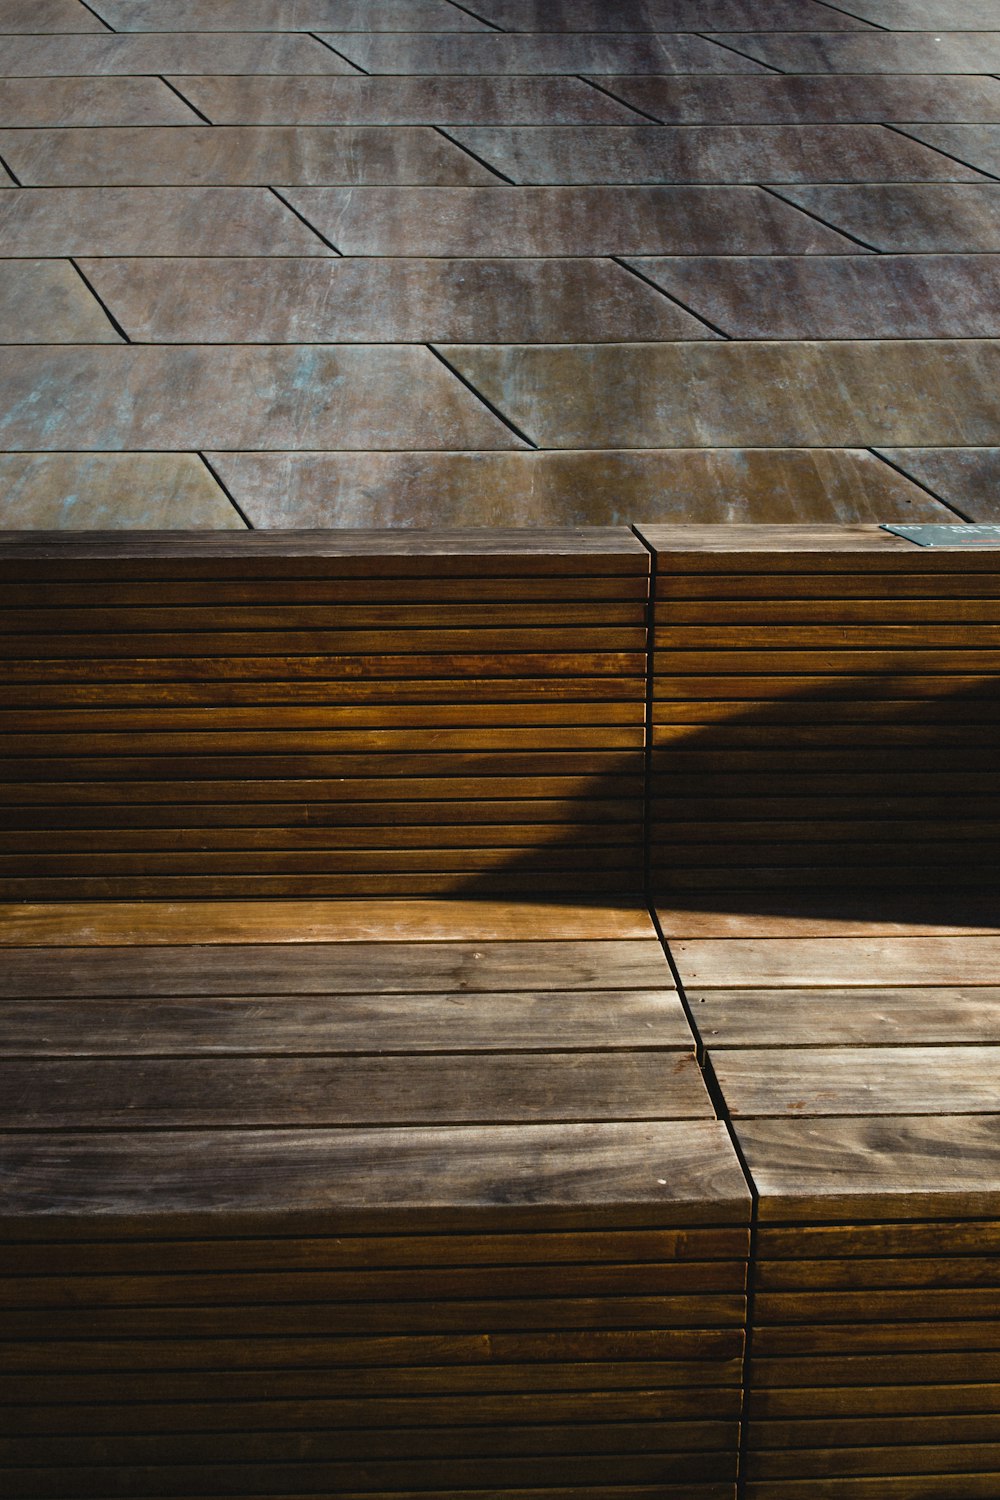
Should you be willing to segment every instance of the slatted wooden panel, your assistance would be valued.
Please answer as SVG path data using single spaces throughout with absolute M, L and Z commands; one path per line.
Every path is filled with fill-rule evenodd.
M 60 906 L 0 910 L 0 1144 L 6 1185 L 0 1221 L 0 1490 L 26 1497 L 404 1495 L 734 1500 L 741 1392 L 750 1196 L 724 1126 L 714 1118 L 679 998 L 648 913 L 640 906 L 393 901 Z
M 152 534 L 85 536 L 6 533 L 0 539 L 0 900 L 433 893 L 448 891 L 634 889 L 641 887 L 648 552 L 624 527 L 573 532 Z
M 940 932 L 923 920 L 906 921 L 900 904 L 869 899 L 870 918 L 850 917 L 844 904 L 796 903 L 786 898 L 786 915 L 664 909 L 660 912 L 699 1032 L 759 1196 L 754 1260 L 744 1464 L 747 1500 L 883 1500 L 972 1500 L 995 1493 L 1000 1449 L 1000 1065 L 994 929 L 962 930 L 963 902 L 938 898 Z
M 943 880 L 976 887 L 995 867 L 1000 844 L 997 735 L 1000 725 L 1000 561 L 997 553 L 924 549 L 870 527 L 651 527 L 641 530 L 657 554 L 652 729 L 651 869 L 660 889 L 780 886 L 937 888 Z

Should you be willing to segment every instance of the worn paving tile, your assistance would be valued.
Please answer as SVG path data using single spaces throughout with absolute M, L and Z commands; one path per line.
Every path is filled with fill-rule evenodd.
M 488 75 L 610 73 L 760 73 L 766 71 L 761 64 L 698 37 L 689 35 L 606 33 L 507 35 L 496 32 L 480 35 L 461 35 L 442 33 L 408 34 L 359 34 L 323 33 L 324 39 L 352 62 L 371 74 L 433 75 L 440 74 Z
M 676 30 L 681 31 L 728 30 L 865 30 L 866 21 L 809 0 L 476 0 L 475 13 L 504 29 L 530 31 L 555 31 Z
M 523 77 L 405 77 L 386 75 L 378 77 L 315 77 L 253 78 L 177 76 L 176 87 L 216 124 L 372 124 L 395 125 L 482 123 L 636 123 L 637 113 L 577 78 Z M 995 84 L 1000 107 L 1000 80 Z
M 1000 256 L 877 256 L 862 254 L 855 257 L 684 257 L 636 259 L 631 264 L 673 296 L 730 336 L 739 339 L 1000 338 Z
M 428 127 L 278 126 L 245 127 L 199 126 L 153 127 L 136 130 L 73 129 L 0 131 L 0 153 L 24 186 L 328 184 L 375 183 L 483 184 L 495 180 L 495 175 L 454 144 Z
M 4 0 L 0 10 L 0 34 L 27 33 L 43 33 L 104 32 L 105 28 L 99 19 L 77 0 Z
M 1000 443 L 1000 340 L 938 342 L 713 343 L 582 346 L 445 346 L 441 352 L 482 395 L 541 447 L 621 447 L 980 445 Z
M 246 529 L 237 512 L 198 455 L 188 453 L 150 454 L 29 453 L 0 455 L 0 529 L 209 529 L 213 530 Z
M 877 25 L 902 30 L 943 29 L 953 31 L 988 29 L 996 24 L 997 18 L 996 0 L 952 0 L 850 0 L 852 13 Z
M 783 199 L 802 205 L 808 212 L 856 237 L 865 245 L 886 252 L 955 252 L 1000 251 L 1000 185 L 985 183 L 981 185 L 905 184 L 848 186 L 785 186 L 780 189 Z
M 255 528 L 606 525 L 628 524 L 640 515 L 659 522 L 756 523 L 922 521 L 948 521 L 954 517 L 923 491 L 868 452 L 853 450 L 683 450 L 490 453 L 319 454 L 315 453 L 212 453 L 209 459 Z
M 883 450 L 888 458 L 916 480 L 927 487 L 971 521 L 986 523 L 1000 523 L 1000 447 L 954 448 L 887 448 Z
M 198 116 L 157 77 L 49 78 L 42 87 L 36 78 L 0 79 L 0 127 L 152 125 L 171 125 L 198 124 Z
M 394 342 L 467 341 L 486 342 L 591 342 L 714 337 L 706 326 L 612 260 L 483 260 L 331 259 L 190 259 L 87 260 L 81 263 L 85 273 L 131 339 L 141 342 Z
M 680 253 L 852 253 L 853 243 L 755 187 L 625 187 L 436 189 L 428 188 L 290 188 L 286 198 L 346 255 L 477 256 L 541 256 Z
M 357 74 L 351 65 L 313 37 L 293 34 L 231 33 L 175 33 L 119 35 L 104 32 L 93 36 L 23 36 L 6 39 L 0 53 L 0 76 L 13 77 L 180 74 L 199 73 L 247 75 L 274 74 Z
M 315 31 L 323 28 L 350 31 L 382 30 L 391 31 L 481 31 L 489 28 L 465 11 L 442 0 L 154 0 L 95 0 L 94 9 L 118 31 Z
M 906 124 L 902 126 L 909 134 L 933 147 L 995 176 L 1000 175 L 1000 125 L 979 124 Z
M 39 343 L 118 343 L 122 342 L 99 303 L 72 265 L 60 260 L 13 260 L 0 260 L 0 344 Z
M 426 349 L 401 346 L 224 346 L 19 347 L 8 349 L 0 375 L 0 447 L 14 451 L 245 448 L 306 449 L 515 448 L 524 445 Z
M 851 35 L 824 32 L 809 35 L 730 33 L 719 34 L 717 39 L 760 61 L 791 73 L 940 73 L 985 74 L 1000 68 L 1000 29 L 974 33 L 938 32 L 914 33 L 871 32 Z
M 456 127 L 453 137 L 515 182 L 543 184 L 604 183 L 744 183 L 794 181 L 975 180 L 976 171 L 875 125 L 756 125 L 667 127 L 641 126 L 497 127 Z
M 16 190 L 0 194 L 0 242 L 9 256 L 50 257 L 77 255 L 141 256 L 146 255 L 331 255 L 329 247 L 291 212 L 275 195 L 262 188 L 48 188 Z
M 941 120 L 954 121 L 1000 120 L 1000 80 L 984 76 L 852 75 L 677 76 L 673 77 L 594 75 L 594 81 L 628 104 L 632 104 L 666 124 L 731 123 L 819 123 Z

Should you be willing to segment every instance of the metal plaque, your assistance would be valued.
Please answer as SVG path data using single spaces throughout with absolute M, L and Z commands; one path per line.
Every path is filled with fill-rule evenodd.
M 881 529 L 924 547 L 1000 548 L 1000 525 L 978 524 L 928 524 L 906 525 L 883 524 Z

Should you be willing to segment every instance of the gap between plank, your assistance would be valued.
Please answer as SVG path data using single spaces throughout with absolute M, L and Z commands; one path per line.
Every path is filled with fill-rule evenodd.
M 210 462 L 203 451 L 197 449 L 197 455 L 230 503 L 249 531 L 253 531 L 256 529 L 248 516 L 239 504 L 216 470 Z

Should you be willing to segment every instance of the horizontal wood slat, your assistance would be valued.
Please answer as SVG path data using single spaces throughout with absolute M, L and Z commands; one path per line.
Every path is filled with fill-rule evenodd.
M 932 889 L 944 882 L 975 886 L 1000 853 L 994 797 L 1000 761 L 993 731 L 998 701 L 1000 576 L 991 550 L 954 552 L 917 547 L 878 528 L 653 526 L 641 529 L 655 556 L 651 745 L 651 878 L 657 890 L 809 886 Z
M 635 890 L 642 885 L 648 551 L 625 527 L 569 531 L 253 533 L 229 542 L 219 534 L 0 535 L 0 583 L 11 585 L 0 609 L 0 825 L 19 831 L 0 853 L 0 900 L 273 897 Z M 129 827 L 185 828 L 187 839 L 121 848 L 117 831 Z M 264 836 L 221 847 L 196 835 L 220 827 L 242 827 Z M 44 829 L 88 828 L 89 839 L 54 844 Z M 433 829 L 479 825 L 478 836 L 437 842 Z M 400 827 L 401 836 L 358 840 L 358 826 Z M 310 822 L 323 834 L 306 842 L 290 835 Z

